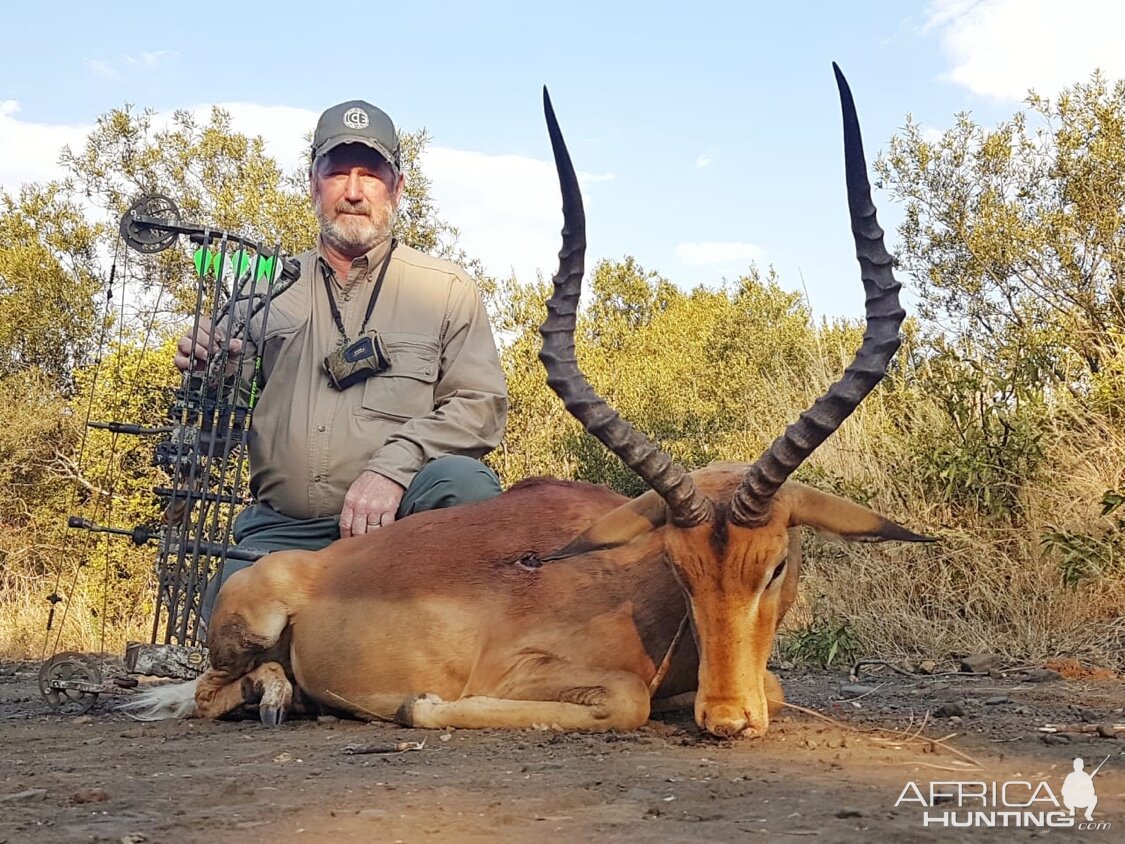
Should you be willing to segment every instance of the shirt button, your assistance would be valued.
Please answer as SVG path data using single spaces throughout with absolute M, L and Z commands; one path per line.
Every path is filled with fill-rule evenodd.
M 326 431 L 326 426 L 324 425 L 320 425 L 317 430 L 322 433 Z

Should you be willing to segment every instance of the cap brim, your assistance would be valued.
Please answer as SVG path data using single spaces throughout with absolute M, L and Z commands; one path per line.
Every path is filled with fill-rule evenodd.
M 337 136 L 327 141 L 318 148 L 314 150 L 313 155 L 314 160 L 340 146 L 348 144 L 360 144 L 374 150 L 386 161 L 397 174 L 399 169 L 396 165 L 393 155 L 381 144 L 369 137 L 357 136 Z

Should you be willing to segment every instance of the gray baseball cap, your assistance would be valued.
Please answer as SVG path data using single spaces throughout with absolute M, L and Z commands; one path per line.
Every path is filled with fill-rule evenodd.
M 374 149 L 390 163 L 397 177 L 401 171 L 401 149 L 394 123 L 388 115 L 380 109 L 362 100 L 352 100 L 334 106 L 326 110 L 319 119 L 313 138 L 312 156 L 313 160 L 342 144 L 359 143 Z

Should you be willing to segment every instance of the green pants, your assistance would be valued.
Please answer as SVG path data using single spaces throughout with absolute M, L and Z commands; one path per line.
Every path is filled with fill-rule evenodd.
M 497 476 L 484 464 L 470 457 L 451 455 L 430 461 L 418 472 L 404 494 L 396 515 L 396 520 L 416 513 L 484 500 L 500 493 L 501 489 Z M 339 515 L 309 519 L 298 519 L 287 516 L 262 503 L 257 503 L 240 512 L 235 519 L 232 530 L 235 545 L 265 552 L 294 549 L 319 550 L 339 538 Z M 234 572 L 250 566 L 252 562 L 227 559 L 221 578 L 214 578 L 208 585 L 202 608 L 202 617 L 208 620 L 221 584 Z

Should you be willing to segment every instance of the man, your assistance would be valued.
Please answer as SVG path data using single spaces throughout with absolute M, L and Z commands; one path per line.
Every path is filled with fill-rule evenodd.
M 1100 769 L 1100 764 L 1092 775 L 1084 772 L 1084 760 L 1080 757 L 1073 759 L 1073 771 L 1066 776 L 1061 791 L 1064 805 L 1073 817 L 1076 809 L 1084 809 L 1085 821 L 1093 821 L 1092 813 L 1098 802 L 1093 777 Z
M 321 115 L 314 136 L 309 187 L 320 229 L 317 247 L 299 256 L 301 277 L 271 302 L 265 338 L 250 334 L 258 349 L 244 350 L 239 340 L 226 341 L 231 357 L 242 357 L 244 377 L 252 377 L 254 353 L 262 353 L 262 380 L 249 439 L 251 487 L 256 503 L 239 514 L 232 529 L 236 543 L 267 551 L 323 547 L 337 538 L 367 534 L 411 513 L 485 499 L 501 491 L 496 475 L 479 462 L 501 439 L 507 412 L 505 383 L 487 316 L 475 285 L 460 267 L 396 243 L 390 234 L 404 185 L 398 136 L 389 115 L 358 99 L 334 106 Z M 175 362 L 180 370 L 203 368 L 222 342 L 221 332 L 200 327 L 194 338 L 187 333 L 179 340 Z M 247 564 L 228 560 L 224 577 Z M 208 614 L 216 589 L 206 602 Z

